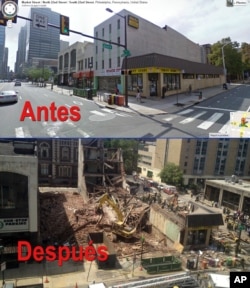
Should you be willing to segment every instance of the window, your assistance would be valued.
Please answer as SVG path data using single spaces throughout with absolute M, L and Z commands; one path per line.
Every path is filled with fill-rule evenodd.
M 121 59 L 119 55 L 117 58 L 117 67 L 120 67 L 121 66 L 121 62 L 120 59 Z
M 109 24 L 109 32 L 111 35 L 112 31 L 112 26 L 113 25 Z
M 120 44 L 120 37 L 117 38 L 117 43 Z
M 102 28 L 102 36 L 103 38 L 105 33 L 104 32 L 104 28 Z
M 143 82 L 142 78 L 143 80 L 142 74 L 136 74 L 132 75 L 129 75 L 128 78 L 128 90 L 131 91 L 136 91 L 137 87 L 140 87 L 138 88 L 143 89 Z
M 61 154 L 61 159 L 64 161 L 68 161 L 70 158 L 69 151 L 69 147 L 62 147 Z
M 112 60 L 113 59 L 109 58 L 109 68 L 113 67 L 112 66 Z
M 49 174 L 49 164 L 41 164 L 41 167 L 40 174 L 45 176 Z
M 96 46 L 96 55 L 98 52 L 98 46 Z
M 47 143 L 41 143 L 39 146 L 40 153 L 40 157 L 41 159 L 48 158 L 49 158 L 49 144 Z
M 119 31 L 120 27 L 120 19 L 118 19 L 117 22 L 117 28 Z
M 164 87 L 165 85 L 168 91 L 173 90 L 180 89 L 180 75 L 178 74 L 168 74 L 164 73 L 163 77 Z
M 70 177 L 71 175 L 71 167 L 69 166 L 60 166 L 59 169 L 59 177 Z
M 102 69 L 104 69 L 104 60 L 102 60 Z

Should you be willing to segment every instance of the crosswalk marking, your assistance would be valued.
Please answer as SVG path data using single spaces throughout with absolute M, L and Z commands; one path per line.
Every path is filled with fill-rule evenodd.
M 187 118 L 181 121 L 180 123 L 183 124 L 187 124 L 194 121 L 196 119 L 205 114 L 206 114 L 206 111 L 204 111 L 202 112 L 197 114 L 192 117 Z
M 187 109 L 182 111 L 176 114 L 180 115 L 184 115 L 194 111 L 194 109 Z
M 198 126 L 197 127 L 201 129 L 206 130 L 209 128 L 217 121 L 223 116 L 223 113 L 214 113 L 208 120 L 203 122 Z
M 117 116 L 124 117 L 132 117 L 132 116 L 127 114 L 121 113 L 119 113 L 113 110 L 111 110 L 107 108 L 103 108 L 102 110 L 101 108 L 101 111 L 106 112 L 108 113 L 103 113 L 99 111 L 95 110 L 89 111 L 92 113 L 99 116 L 105 116 L 109 114 L 113 114 Z
M 90 112 L 96 115 L 103 116 L 107 115 L 106 114 L 95 110 L 94 110 L 90 111 Z
M 16 129 L 15 127 L 15 132 L 16 138 L 27 138 L 32 137 L 27 127 L 17 127 Z

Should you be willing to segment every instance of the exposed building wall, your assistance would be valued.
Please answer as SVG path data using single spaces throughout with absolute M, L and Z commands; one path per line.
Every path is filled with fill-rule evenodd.
M 0 155 L 0 172 L 9 172 L 27 176 L 28 178 L 28 212 L 29 216 L 28 225 L 28 229 L 25 231 L 32 232 L 38 232 L 38 176 L 37 174 L 38 162 L 36 157 L 18 156 Z M 10 215 L 11 219 L 13 217 Z
M 178 243 L 180 239 L 180 227 L 173 222 L 160 210 L 155 207 L 151 206 L 150 210 L 150 214 L 149 219 L 150 223 L 154 226 L 161 232 L 165 235 L 166 235 L 168 239 L 169 239 L 173 242 L 177 241 Z

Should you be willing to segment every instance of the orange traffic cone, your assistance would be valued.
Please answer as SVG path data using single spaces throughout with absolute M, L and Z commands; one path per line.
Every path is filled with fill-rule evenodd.
M 49 283 L 49 281 L 47 277 L 46 276 L 44 283 Z

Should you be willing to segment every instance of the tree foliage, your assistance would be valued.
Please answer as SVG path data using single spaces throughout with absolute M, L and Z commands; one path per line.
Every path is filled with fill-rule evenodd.
M 208 56 L 209 60 L 212 65 L 219 66 L 223 66 L 223 64 L 222 47 L 223 47 L 225 66 L 228 76 L 232 79 L 238 79 L 242 76 L 243 70 L 242 53 L 239 48 L 240 46 L 239 42 L 234 41 L 236 42 L 231 41 L 230 37 L 222 39 L 222 40 L 215 43 L 211 46 L 211 52 Z
M 138 152 L 138 146 L 139 142 L 137 140 L 133 139 L 108 139 L 106 140 L 105 141 L 105 147 L 110 148 L 120 148 L 122 149 L 123 159 L 125 171 L 128 174 L 132 174 L 133 171 L 137 171 L 137 165 L 139 157 Z
M 163 168 L 159 174 L 159 176 L 161 179 L 161 181 L 165 183 L 170 185 L 181 186 L 183 181 L 183 173 L 179 166 L 173 163 L 167 163 L 167 165 Z
M 35 82 L 40 81 L 41 81 L 42 78 L 45 81 L 47 81 L 51 75 L 51 70 L 45 67 L 43 68 L 27 68 L 25 71 L 25 72 L 29 78 L 30 79 Z

